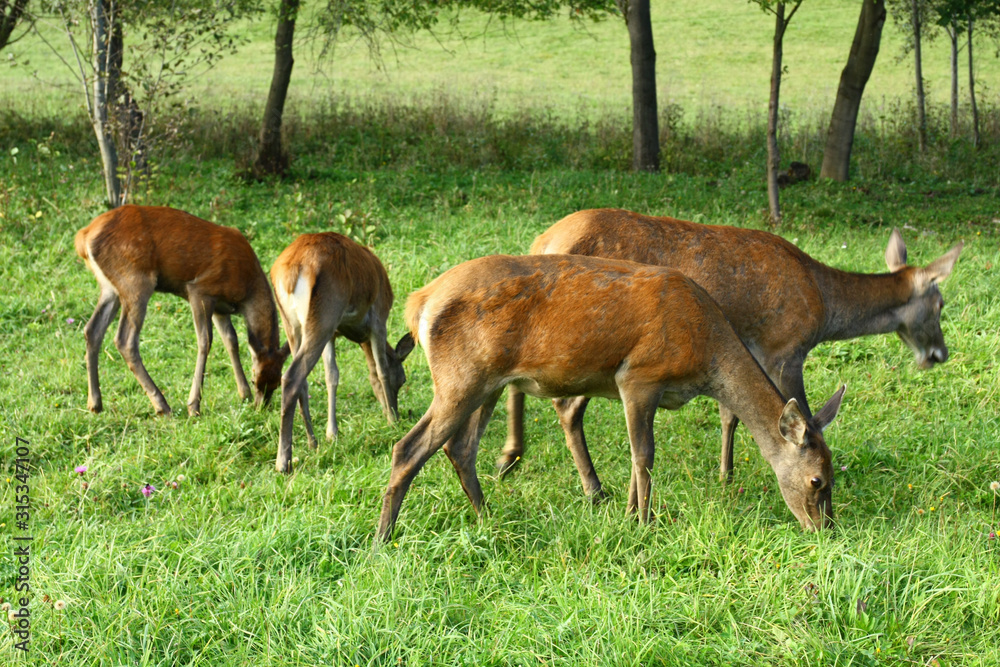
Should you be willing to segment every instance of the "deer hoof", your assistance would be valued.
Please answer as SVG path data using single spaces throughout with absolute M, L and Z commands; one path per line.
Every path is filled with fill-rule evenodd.
M 518 455 L 504 453 L 498 458 L 496 463 L 498 476 L 503 477 L 517 466 L 521 457 Z

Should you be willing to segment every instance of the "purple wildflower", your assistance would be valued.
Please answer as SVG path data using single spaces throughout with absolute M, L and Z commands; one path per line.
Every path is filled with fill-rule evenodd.
M 69 324 L 73 324 L 75 323 L 75 319 L 71 317 L 70 317 L 66 319 L 66 323 Z
M 143 487 L 140 490 L 143 495 L 148 498 L 156 491 L 156 488 L 150 484 L 148 484 Z
M 81 466 L 77 466 L 74 470 L 75 472 L 82 476 L 83 474 L 87 472 L 88 468 L 86 465 L 79 465 Z

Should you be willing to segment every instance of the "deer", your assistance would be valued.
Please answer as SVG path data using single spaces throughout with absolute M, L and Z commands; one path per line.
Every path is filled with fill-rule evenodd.
M 75 235 L 75 249 L 97 280 L 101 292 L 94 312 L 84 329 L 88 378 L 88 410 L 99 414 L 103 409 L 98 370 L 98 360 L 105 333 L 116 314 L 122 310 L 114 343 L 144 390 L 158 415 L 171 415 L 170 406 L 144 366 L 139 349 L 139 337 L 150 297 L 155 292 L 172 293 L 190 302 L 198 347 L 194 376 L 187 404 L 189 416 L 199 415 L 204 374 L 212 340 L 212 322 L 218 330 L 229 355 L 241 400 L 248 400 L 252 394 L 241 364 L 238 339 L 230 316 L 240 314 L 245 318 L 253 368 L 255 404 L 267 404 L 280 382 L 282 366 L 288 355 L 287 345 L 280 345 L 276 311 L 269 283 L 251 246 L 238 230 L 206 221 L 183 211 L 166 207 L 124 205 L 99 215 Z
M 893 229 L 884 255 L 890 274 L 847 273 L 818 262 L 786 240 L 768 232 L 725 226 L 706 225 L 664 217 L 653 217 L 618 209 L 581 210 L 560 220 L 536 238 L 529 251 L 533 254 L 571 254 L 606 257 L 676 268 L 707 290 L 753 355 L 784 396 L 795 399 L 807 418 L 811 415 L 804 388 L 802 369 L 807 354 L 822 342 L 895 331 L 914 354 L 921 369 L 947 361 L 948 353 L 939 322 L 944 303 L 938 284 L 950 275 L 964 244 L 960 242 L 926 267 L 908 266 L 906 246 L 898 229 Z M 583 429 L 583 417 L 590 398 L 582 396 L 553 400 L 586 494 L 596 501 L 603 498 L 602 486 L 591 461 Z M 523 455 L 523 424 L 524 394 L 514 385 L 508 395 L 508 438 L 497 465 L 502 474 L 514 467 Z M 740 418 L 720 401 L 722 429 L 720 481 L 732 479 L 734 434 Z
M 678 409 L 697 395 L 709 395 L 744 421 L 776 475 L 785 502 L 806 532 L 832 526 L 832 455 L 821 432 L 838 413 L 846 386 L 842 386 L 814 417 L 807 417 L 795 398 L 785 399 L 704 289 L 675 269 L 594 257 L 563 255 L 491 256 L 471 260 L 452 268 L 407 298 L 405 323 L 425 353 L 433 384 L 433 398 L 425 414 L 393 448 L 391 469 L 376 534 L 375 546 L 390 539 L 404 497 L 418 471 L 437 450 L 444 448 L 477 515 L 483 512 L 483 495 L 475 467 L 479 441 L 505 385 L 541 397 L 596 396 L 620 400 L 624 408 L 632 461 L 627 510 L 643 524 L 650 520 L 651 473 L 654 462 L 653 418 L 657 408 Z M 798 305 L 793 297 L 787 311 Z
M 311 449 L 317 448 L 309 411 L 307 377 L 322 354 L 329 400 L 326 438 L 337 438 L 336 397 L 339 375 L 335 352 L 335 340 L 338 335 L 361 345 L 369 370 L 369 381 L 389 423 L 394 424 L 398 418 L 398 394 L 406 379 L 403 363 L 414 347 L 412 335 L 406 333 L 394 348 L 387 343 L 387 320 L 394 298 L 388 275 L 383 265 L 371 250 L 338 233 L 302 234 L 279 255 L 271 269 L 271 276 L 284 329 L 290 345 L 292 360 L 282 379 L 281 426 L 276 468 L 280 472 L 291 472 L 292 439 L 295 405 L 299 404 Z

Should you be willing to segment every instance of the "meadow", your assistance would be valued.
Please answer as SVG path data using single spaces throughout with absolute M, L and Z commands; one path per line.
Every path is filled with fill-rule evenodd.
M 1000 153 L 995 132 L 980 152 L 946 136 L 939 109 L 929 153 L 916 155 L 905 102 L 895 98 L 862 122 L 851 183 L 811 181 L 783 190 L 784 223 L 775 230 L 821 261 L 850 271 L 881 272 L 891 228 L 901 228 L 912 264 L 928 264 L 961 239 L 966 247 L 942 290 L 949 362 L 922 372 L 898 336 L 888 335 L 820 345 L 808 359 L 805 384 L 815 404 L 846 382 L 845 406 L 825 435 L 834 454 L 836 531 L 803 535 L 781 498 L 773 474 L 743 427 L 737 432 L 735 480 L 727 486 L 717 482 L 719 427 L 716 404 L 704 397 L 656 417 L 655 524 L 643 527 L 627 516 L 628 443 L 620 404 L 595 399 L 587 413 L 588 442 L 610 500 L 594 506 L 584 497 L 554 413 L 543 401 L 528 399 L 527 454 L 514 473 L 498 480 L 492 464 L 506 437 L 502 403 L 481 444 L 478 468 L 489 512 L 477 520 L 445 456 L 433 456 L 408 493 L 392 543 L 375 555 L 371 547 L 393 445 L 425 411 L 432 395 L 426 360 L 418 349 L 408 360 L 399 424 L 388 426 L 371 390 L 361 350 L 340 340 L 339 439 L 309 451 L 300 419 L 296 421 L 294 474 L 274 473 L 279 411 L 239 403 L 225 351 L 217 341 L 210 356 L 200 418 L 183 416 L 196 351 L 189 307 L 174 296 L 154 295 L 142 334 L 142 357 L 176 414 L 159 419 L 108 336 L 100 362 L 105 412 L 87 413 L 83 329 L 96 301 L 97 285 L 73 251 L 73 234 L 104 209 L 98 158 L 86 120 L 50 112 L 41 93 L 0 117 L 0 426 L 4 443 L 0 487 L 0 596 L 11 602 L 17 578 L 15 437 L 31 442 L 31 664 L 86 665 L 881 665 L 995 665 L 1000 656 L 1000 496 L 989 484 L 1000 478 L 996 265 L 1000 264 Z M 295 158 L 291 179 L 249 184 L 237 176 L 256 114 L 211 105 L 178 121 L 182 139 L 164 149 L 138 203 L 173 205 L 245 233 L 266 269 L 298 233 L 329 230 L 359 232 L 387 266 L 398 301 L 388 327 L 392 342 L 403 334 L 402 303 L 408 293 L 465 259 L 496 252 L 524 253 L 536 235 L 570 211 L 613 205 L 699 221 L 767 229 L 762 126 L 702 105 L 687 107 L 687 123 L 664 124 L 665 174 L 628 173 L 629 128 L 613 113 L 577 123 L 543 105 L 519 112 L 457 93 L 428 95 L 415 84 L 404 102 L 374 91 L 335 105 L 315 100 L 292 108 L 288 132 Z M 783 137 L 784 154 L 817 164 L 825 119 L 817 112 Z M 316 427 L 323 431 L 325 388 L 318 372 L 310 383 Z M 0 663 L 25 662 L 12 633 L 0 632 Z M 983 113 L 996 119 L 996 100 Z

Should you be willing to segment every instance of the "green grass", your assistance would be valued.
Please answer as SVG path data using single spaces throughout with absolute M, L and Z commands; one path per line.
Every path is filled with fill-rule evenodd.
M 538 400 L 528 403 L 528 455 L 510 479 L 496 480 L 492 465 L 505 437 L 502 406 L 485 434 L 479 465 L 490 512 L 478 522 L 444 456 L 435 456 L 418 476 L 404 504 L 393 544 L 375 556 L 370 549 L 392 448 L 432 399 L 426 360 L 418 351 L 408 361 L 399 425 L 386 425 L 369 386 L 361 351 L 341 341 L 340 439 L 310 452 L 298 420 L 294 454 L 302 460 L 291 477 L 273 473 L 279 415 L 239 404 L 223 347 L 213 346 L 200 419 L 181 416 L 196 348 L 187 304 L 173 296 L 155 295 L 142 335 L 143 358 L 179 416 L 155 418 L 148 400 L 108 339 L 101 360 L 105 413 L 87 413 L 82 329 L 96 301 L 96 283 L 72 252 L 72 234 L 102 209 L 95 159 L 72 145 L 73 126 L 60 128 L 46 155 L 27 139 L 47 140 L 48 125 L 21 126 L 17 162 L 4 152 L 0 277 L 9 288 L 0 303 L 0 411 L 5 453 L 0 481 L 0 529 L 5 546 L 0 566 L 0 596 L 13 598 L 14 472 L 12 451 L 15 435 L 32 442 L 32 664 L 99 665 L 868 664 L 996 664 L 1000 657 L 1000 546 L 987 535 L 998 528 L 997 466 L 998 245 L 995 177 L 954 181 L 933 172 L 934 158 L 947 169 L 962 166 L 946 154 L 850 184 L 810 183 L 783 191 L 787 222 L 778 231 L 823 261 L 852 270 L 878 272 L 891 226 L 903 226 L 912 262 L 927 263 L 962 238 L 967 245 L 943 292 L 947 302 L 943 326 L 952 355 L 947 365 L 922 373 L 897 337 L 881 336 L 820 346 L 806 365 L 806 387 L 820 401 L 844 381 L 850 386 L 842 413 L 827 432 L 837 468 L 836 534 L 802 535 L 779 495 L 773 475 L 744 430 L 738 431 L 736 481 L 727 488 L 716 483 L 719 429 L 715 404 L 705 398 L 656 418 L 655 525 L 641 528 L 625 516 L 628 446 L 620 404 L 594 400 L 586 424 L 597 468 L 613 498 L 595 508 L 583 497 L 553 412 Z M 495 252 L 524 252 L 535 235 L 568 211 L 593 206 L 624 206 L 699 220 L 760 227 L 765 199 L 756 164 L 705 167 L 726 177 L 681 173 L 653 177 L 599 169 L 462 167 L 416 149 L 413 160 L 378 165 L 379 143 L 369 137 L 342 163 L 327 155 L 301 154 L 293 181 L 247 185 L 233 178 L 233 160 L 184 154 L 166 161 L 147 201 L 175 205 L 245 231 L 266 268 L 297 233 L 330 229 L 333 215 L 348 208 L 374 216 L 376 251 L 389 268 L 398 299 L 464 259 Z M 311 386 L 320 431 L 325 388 L 316 374 Z M 0 638 L 3 662 L 18 660 L 6 632 Z M 399 303 L 389 325 L 393 341 L 403 333 Z M 138 490 L 148 482 L 159 490 L 147 501 Z M 68 603 L 59 613 L 42 596 Z
M 623 119 L 630 118 L 631 92 L 627 31 L 619 17 L 580 25 L 564 17 L 548 22 L 500 22 L 469 11 L 455 27 L 443 20 L 434 34 L 405 35 L 397 46 L 385 46 L 378 61 L 372 59 L 365 45 L 346 31 L 330 59 L 320 61 L 318 44 L 305 39 L 308 21 L 297 31 L 296 62 L 287 104 L 305 110 L 318 103 L 360 98 L 425 101 L 444 94 L 496 105 L 502 112 L 549 108 L 561 116 L 591 118 L 610 115 Z M 686 1 L 652 5 L 660 105 L 677 104 L 693 122 L 698 113 L 717 107 L 763 118 L 768 100 L 773 20 L 751 4 L 722 0 Z M 858 0 L 827 0 L 802 6 L 786 34 L 782 103 L 794 120 L 829 113 L 855 30 L 860 6 Z M 216 68 L 192 80 L 182 97 L 187 107 L 260 108 L 266 96 L 273 66 L 273 18 L 242 26 L 239 31 L 248 40 L 237 55 L 224 57 Z M 68 69 L 38 40 L 27 39 L 7 49 L 28 64 L 5 74 L 0 104 L 16 110 L 79 113 L 84 100 Z M 913 88 L 912 59 L 901 54 L 904 37 L 889 18 L 885 28 L 879 58 L 866 92 L 864 112 L 876 117 L 889 112 L 892 101 L 910 96 Z M 924 75 L 930 101 L 946 104 L 950 84 L 948 39 L 942 34 L 925 45 Z M 992 41 L 982 35 L 976 43 L 979 95 L 994 100 L 1000 67 Z M 68 61 L 75 62 L 57 25 L 45 24 L 46 35 Z M 961 96 L 965 105 L 967 74 L 962 71 Z M 27 76 L 37 69 L 38 79 Z

